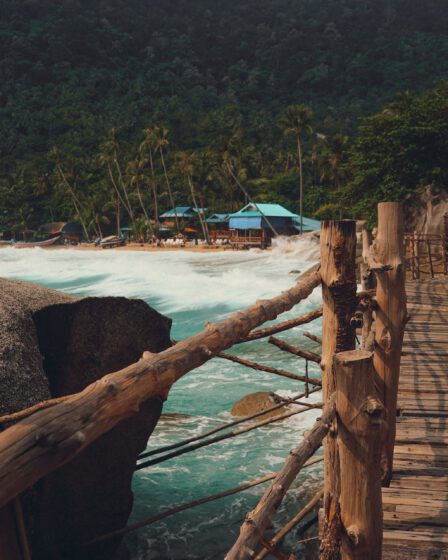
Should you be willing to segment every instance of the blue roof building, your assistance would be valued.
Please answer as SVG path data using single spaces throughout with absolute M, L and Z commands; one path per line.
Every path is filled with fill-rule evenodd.
M 214 213 L 208 218 L 206 219 L 207 223 L 213 224 L 217 224 L 228 223 L 229 221 L 229 214 L 221 213 Z
M 203 214 L 208 210 L 205 208 L 197 208 L 190 206 L 183 206 L 174 208 L 169 210 L 160 215 L 160 219 L 169 219 L 169 220 L 177 218 L 180 219 L 190 219 L 195 217 L 199 213 Z
M 257 205 L 249 203 L 239 211 L 230 215 L 229 220 L 229 229 L 245 230 L 258 229 L 270 230 L 269 222 L 275 230 L 282 234 L 290 234 L 300 232 L 300 216 L 291 212 L 279 204 L 271 204 L 257 203 Z M 303 231 L 313 231 L 320 228 L 320 222 L 309 218 L 303 217 Z

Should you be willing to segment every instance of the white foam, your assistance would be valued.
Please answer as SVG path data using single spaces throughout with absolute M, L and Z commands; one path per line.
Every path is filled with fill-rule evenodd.
M 259 251 L 204 253 L 177 251 L 142 252 L 132 251 L 78 251 L 71 249 L 48 251 L 39 248 L 18 250 L 10 248 L 0 250 L 0 274 L 5 277 L 25 279 L 82 295 L 117 295 L 129 297 L 139 297 L 156 304 L 159 310 L 166 313 L 222 306 L 232 309 L 248 306 L 260 297 L 271 297 L 294 284 L 295 276 L 288 273 L 292 270 L 304 270 L 310 266 L 316 244 L 309 239 L 303 239 L 293 242 L 281 238 L 275 241 L 271 251 Z

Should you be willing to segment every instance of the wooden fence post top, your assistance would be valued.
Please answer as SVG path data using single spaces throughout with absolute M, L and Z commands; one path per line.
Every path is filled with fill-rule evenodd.
M 357 350 L 352 350 L 340 352 L 334 356 L 335 363 L 339 363 L 345 366 L 349 366 L 352 362 L 357 364 L 363 360 L 369 360 L 373 358 L 373 353 L 364 349 L 355 349 Z

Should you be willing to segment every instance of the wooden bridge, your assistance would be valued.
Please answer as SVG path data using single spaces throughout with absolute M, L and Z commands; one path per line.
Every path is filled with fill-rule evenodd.
M 422 282 L 411 281 L 406 284 L 409 317 L 404 336 L 398 398 L 398 408 L 399 414 L 394 455 L 393 477 L 389 488 L 384 488 L 382 494 L 384 517 L 383 558 L 398 560 L 435 560 L 448 558 L 448 455 L 447 451 L 448 435 L 448 323 L 446 318 L 448 310 L 448 281 L 445 276 Z
M 401 206 L 397 203 L 381 203 L 378 214 L 378 232 L 373 243 L 367 230 L 363 231 L 362 291 L 357 293 L 356 270 L 356 225 L 354 221 L 323 222 L 321 230 L 321 262 L 300 277 L 294 287 L 269 300 L 262 300 L 218 323 L 207 324 L 203 331 L 157 354 L 145 352 L 141 360 L 122 370 L 107 375 L 78 393 L 42 403 L 0 419 L 7 429 L 0 433 L 0 542 L 16 543 L 8 550 L 0 545 L 0 560 L 21 560 L 30 558 L 20 505 L 20 495 L 29 487 L 70 460 L 122 420 L 135 413 L 143 402 L 154 396 L 166 399 L 175 381 L 212 358 L 229 359 L 248 367 L 306 383 L 304 391 L 289 401 L 300 407 L 242 429 L 211 437 L 215 433 L 265 413 L 245 417 L 174 445 L 139 455 L 136 470 L 299 413 L 312 407 L 323 407 L 322 416 L 290 454 L 281 470 L 213 496 L 205 497 L 105 535 L 92 535 L 91 541 L 78 544 L 81 551 L 103 541 L 144 526 L 169 515 L 264 483 L 271 482 L 255 509 L 248 514 L 237 539 L 225 558 L 231 560 L 261 559 L 269 555 L 279 559 L 296 559 L 281 549 L 281 541 L 319 502 L 321 491 L 273 537 L 270 533 L 275 512 L 300 470 L 320 458 L 310 458 L 324 442 L 324 485 L 320 516 L 320 560 L 448 560 L 448 454 L 444 451 L 448 438 L 448 415 L 446 366 L 448 355 L 448 290 L 445 241 L 433 254 L 430 236 L 413 235 L 411 256 L 406 264 Z M 232 345 L 270 336 L 268 341 L 302 359 L 320 362 L 323 381 L 299 374 L 257 364 L 222 352 Z M 322 338 L 314 337 L 322 346 L 321 355 L 295 347 L 271 336 L 319 317 L 323 316 Z M 322 286 L 323 308 L 271 327 L 255 330 L 308 297 L 318 285 Z M 323 405 L 312 405 L 299 400 L 322 388 Z M 406 270 L 411 279 L 407 284 L 407 305 L 405 290 Z M 150 460 L 145 458 L 168 451 L 172 451 Z M 362 332 L 362 343 L 356 342 L 356 334 Z M 428 253 L 422 256 L 422 238 Z

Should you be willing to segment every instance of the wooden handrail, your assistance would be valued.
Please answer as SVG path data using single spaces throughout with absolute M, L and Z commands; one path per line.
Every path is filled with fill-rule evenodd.
M 143 402 L 154 395 L 165 400 L 172 385 L 185 374 L 199 366 L 248 335 L 250 331 L 291 308 L 301 300 L 307 298 L 320 282 L 319 266 L 316 265 L 300 277 L 294 287 L 269 300 L 261 300 L 244 311 L 236 312 L 222 322 L 209 324 L 199 333 L 158 354 L 153 355 L 114 373 L 107 375 L 66 400 L 46 409 L 37 411 L 0 434 L 0 507 L 45 476 L 70 460 L 103 434 L 109 431 L 122 420 L 136 413 Z

